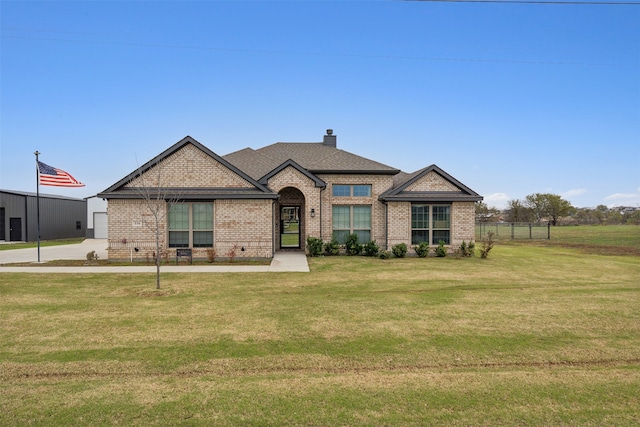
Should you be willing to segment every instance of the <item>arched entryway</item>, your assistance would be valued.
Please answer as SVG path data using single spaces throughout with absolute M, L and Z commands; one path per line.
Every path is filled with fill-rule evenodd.
M 276 205 L 276 216 L 278 227 L 276 238 L 277 240 L 277 248 L 282 249 L 304 249 L 305 243 L 304 239 L 305 233 L 305 198 L 303 193 L 295 187 L 285 187 L 279 193 L 279 199 Z

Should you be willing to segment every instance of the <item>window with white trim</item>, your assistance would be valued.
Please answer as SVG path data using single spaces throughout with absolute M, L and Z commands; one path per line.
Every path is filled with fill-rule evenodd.
M 213 247 L 213 203 L 176 203 L 170 205 L 168 215 L 169 243 L 169 247 L 173 248 L 202 247 Z
M 411 206 L 411 240 L 414 245 L 424 242 L 428 242 L 432 245 L 438 245 L 441 240 L 446 244 L 450 244 L 451 224 L 451 205 L 434 205 L 414 203 Z
M 348 235 L 353 233 L 357 234 L 360 242 L 365 243 L 371 241 L 371 205 L 334 205 L 332 208 L 332 223 L 333 233 L 339 244 L 343 244 L 346 242 Z

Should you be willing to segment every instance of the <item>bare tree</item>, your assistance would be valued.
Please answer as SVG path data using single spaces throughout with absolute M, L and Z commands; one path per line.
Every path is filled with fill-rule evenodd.
M 144 213 L 141 214 L 143 224 L 154 233 L 155 241 L 155 254 L 154 258 L 156 267 L 156 289 L 160 289 L 160 277 L 161 255 L 163 250 L 160 237 L 161 233 L 164 228 L 160 226 L 164 224 L 171 206 L 179 200 L 180 196 L 176 190 L 167 185 L 165 172 L 163 174 L 164 160 L 157 160 L 144 170 L 140 166 L 137 170 L 130 183 L 135 184 L 134 189 L 144 202 Z

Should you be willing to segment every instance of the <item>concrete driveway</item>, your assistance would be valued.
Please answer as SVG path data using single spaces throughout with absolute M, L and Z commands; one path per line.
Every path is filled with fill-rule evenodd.
M 85 239 L 82 243 L 54 246 L 40 247 L 40 261 L 44 262 L 56 260 L 86 260 L 86 254 L 91 251 L 95 250 L 100 259 L 107 259 L 107 239 Z M 33 248 L 4 250 L 0 252 L 0 264 L 30 262 L 38 262 L 37 246 Z

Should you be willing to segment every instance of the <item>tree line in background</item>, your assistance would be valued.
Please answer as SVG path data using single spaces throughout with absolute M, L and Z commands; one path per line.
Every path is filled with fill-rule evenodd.
M 476 222 L 538 223 L 549 222 L 553 225 L 576 225 L 583 224 L 587 225 L 602 224 L 629 224 L 640 225 L 640 208 L 626 207 L 609 208 L 603 204 L 593 208 L 575 208 L 569 202 L 558 195 L 545 193 L 534 193 L 526 196 L 524 200 L 516 199 L 508 201 L 506 209 L 502 210 L 489 206 L 483 202 L 476 203 Z

